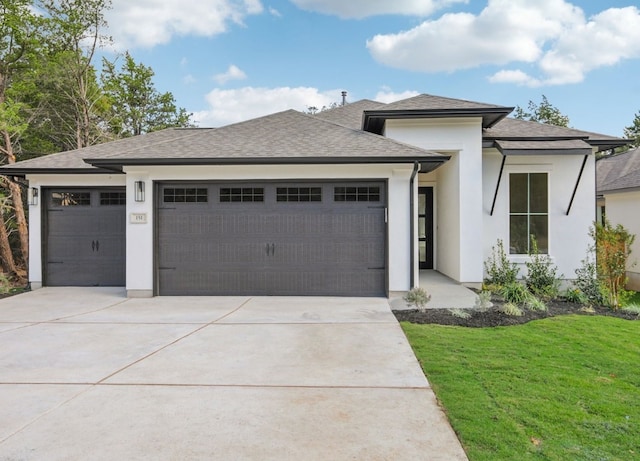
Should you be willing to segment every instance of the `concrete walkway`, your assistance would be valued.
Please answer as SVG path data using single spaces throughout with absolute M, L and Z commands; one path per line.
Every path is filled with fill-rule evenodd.
M 46 288 L 0 301 L 0 460 L 358 460 L 462 460 L 466 458 L 385 299 L 376 298 L 228 297 L 169 297 L 146 299 L 126 299 L 121 289 L 101 288 Z
M 419 276 L 419 286 L 425 289 L 431 295 L 431 299 L 426 306 L 427 309 L 444 308 L 461 308 L 466 309 L 475 307 L 476 300 L 478 297 L 476 293 L 457 282 L 442 274 L 433 270 L 421 270 Z M 402 294 L 398 293 L 390 297 L 390 303 L 393 309 L 399 310 L 416 308 L 413 306 L 408 306 L 402 299 Z

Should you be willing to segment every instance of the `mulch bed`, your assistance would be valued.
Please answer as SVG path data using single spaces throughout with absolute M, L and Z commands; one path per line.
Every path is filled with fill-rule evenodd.
M 595 312 L 591 313 L 585 311 L 581 305 L 560 300 L 551 301 L 547 303 L 548 311 L 534 311 L 523 309 L 523 316 L 510 316 L 500 311 L 501 301 L 493 300 L 494 306 L 484 310 L 472 309 L 464 310 L 472 313 L 469 318 L 463 318 L 456 316 L 448 309 L 428 309 L 421 311 L 416 309 L 404 310 L 392 310 L 398 321 L 405 321 L 418 324 L 434 324 L 473 327 L 486 327 L 505 326 L 523 324 L 534 320 L 563 315 L 573 314 L 594 316 L 601 315 L 616 317 L 629 320 L 640 320 L 640 317 L 636 314 L 620 311 L 615 311 L 602 306 L 593 306 Z

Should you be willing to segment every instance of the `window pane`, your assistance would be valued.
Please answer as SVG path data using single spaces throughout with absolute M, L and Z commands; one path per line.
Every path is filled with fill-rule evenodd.
M 90 192 L 53 192 L 51 196 L 52 206 L 89 206 L 91 202 Z
M 426 246 L 426 242 L 424 241 L 420 241 L 419 244 L 419 261 L 422 262 L 426 262 L 426 253 L 427 255 Z
M 510 174 L 509 183 L 510 209 L 511 213 L 528 213 L 528 174 L 517 173 L 519 174 Z
M 509 254 L 528 254 L 528 220 L 527 216 L 510 216 L 510 235 Z
M 418 219 L 418 237 L 421 238 L 425 238 L 426 236 L 425 230 L 426 226 L 426 218 L 422 217 Z
M 530 175 L 530 213 L 547 213 L 548 209 L 548 200 L 547 173 L 536 173 Z
M 418 194 L 418 213 L 422 215 L 426 214 L 426 195 L 422 194 Z
M 538 252 L 542 254 L 548 254 L 548 216 L 531 216 L 530 221 L 530 225 L 531 227 L 530 232 L 536 239 L 538 247 Z

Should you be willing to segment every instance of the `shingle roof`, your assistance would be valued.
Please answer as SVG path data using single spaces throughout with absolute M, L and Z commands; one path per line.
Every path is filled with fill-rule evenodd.
M 416 96 L 385 105 L 383 110 L 422 110 L 426 109 L 433 110 L 462 109 L 504 109 L 504 106 L 488 104 L 461 99 L 457 99 L 426 94 L 421 94 Z
M 495 145 L 501 153 L 505 155 L 525 155 L 529 154 L 536 155 L 564 155 L 569 154 L 584 155 L 588 155 L 592 153 L 592 147 L 585 141 L 578 139 L 571 139 L 567 140 L 496 140 Z
M 315 114 L 315 117 L 342 125 L 350 128 L 359 130 L 362 126 L 363 111 L 384 108 L 387 104 L 365 99 L 342 106 Z
M 347 162 L 404 161 L 414 160 L 444 162 L 448 157 L 366 132 L 349 128 L 292 110 L 282 112 L 200 133 L 196 135 L 126 150 L 114 149 L 97 156 L 85 156 L 88 162 L 96 166 L 104 166 L 158 163 L 169 164 L 205 164 L 258 163 L 315 163 Z
M 597 193 L 616 191 L 620 190 L 640 188 L 640 147 L 621 154 L 603 158 L 597 161 L 596 165 Z

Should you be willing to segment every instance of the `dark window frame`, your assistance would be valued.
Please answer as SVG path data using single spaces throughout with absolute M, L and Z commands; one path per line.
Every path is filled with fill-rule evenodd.
M 313 202 L 315 203 L 322 202 L 322 186 L 287 186 L 285 187 L 276 187 L 276 202 L 281 203 L 309 203 Z
M 99 202 L 101 206 L 109 206 L 122 205 L 126 205 L 126 192 L 120 192 L 122 191 L 114 192 L 105 191 L 100 193 Z
M 264 203 L 264 187 L 220 187 L 219 199 L 220 203 Z
M 208 188 L 184 187 L 172 187 L 163 189 L 163 203 L 208 203 Z
M 381 192 L 379 186 L 334 186 L 334 202 L 342 203 L 357 202 L 381 202 Z
M 51 193 L 51 205 L 55 207 L 84 206 L 91 206 L 91 192 L 80 191 L 76 192 L 70 191 L 56 191 Z
M 514 172 L 509 174 L 509 255 L 527 255 L 531 253 L 531 235 L 535 236 L 538 244 L 538 252 L 541 254 L 549 254 L 549 172 Z M 532 211 L 532 175 L 543 175 L 545 178 L 545 196 L 544 211 Z M 526 188 L 526 210 L 520 211 L 513 211 L 513 202 L 518 200 L 517 193 L 522 191 L 522 189 L 514 190 L 512 181 L 515 176 L 526 177 L 526 184 L 522 185 Z M 526 237 L 517 234 L 514 222 L 518 220 L 517 218 L 526 218 Z M 534 218 L 546 218 L 546 225 L 544 226 L 544 235 L 536 235 L 535 229 L 536 225 L 531 221 L 538 220 Z M 524 249 L 527 251 L 517 251 L 520 250 Z

